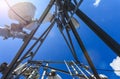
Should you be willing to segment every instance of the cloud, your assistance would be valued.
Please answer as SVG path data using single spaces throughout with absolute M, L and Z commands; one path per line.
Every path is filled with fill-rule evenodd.
M 117 70 L 120 70 L 120 57 L 116 57 L 116 59 L 113 59 L 112 63 L 110 63 L 110 65 L 113 69 L 115 74 L 118 76 L 120 76 L 120 72 L 117 72 Z
M 96 1 L 92 4 L 96 7 L 99 6 L 100 2 L 102 1 L 100 0 L 94 0 Z
M 107 76 L 103 74 L 99 74 L 100 78 L 103 79 L 108 79 L 108 77 Z

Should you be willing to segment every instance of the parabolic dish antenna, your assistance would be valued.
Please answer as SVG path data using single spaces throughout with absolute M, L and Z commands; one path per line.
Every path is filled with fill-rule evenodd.
M 27 22 L 31 21 L 33 18 L 35 14 L 36 8 L 32 3 L 28 2 L 22 2 L 18 3 L 12 6 L 8 12 L 8 14 L 9 18 L 20 22 L 20 23 L 25 24 Z M 26 22 L 25 23 L 25 21 L 26 21 Z

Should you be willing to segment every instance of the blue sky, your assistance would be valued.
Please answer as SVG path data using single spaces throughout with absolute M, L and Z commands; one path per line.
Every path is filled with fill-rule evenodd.
M 119 10 L 120 4 L 120 0 L 98 0 L 99 4 L 97 5 L 95 2 L 95 0 L 84 0 L 82 4 L 79 8 L 87 15 L 93 20 L 105 31 L 120 44 L 120 33 L 119 28 L 120 30 L 120 8 Z M 111 62 L 117 57 L 115 53 L 95 34 L 88 28 L 86 24 L 84 24 L 75 14 L 74 17 L 76 17 L 80 24 L 80 28 L 77 29 L 78 32 L 83 41 L 86 48 L 89 53 L 90 56 L 93 61 L 94 64 L 97 69 L 104 69 L 112 70 L 112 68 L 110 65 Z M 35 57 L 35 59 L 46 60 L 72 60 L 73 58 L 70 52 L 70 51 L 65 43 L 65 42 L 59 32 L 56 25 L 55 26 L 52 30 L 42 46 L 38 53 Z M 0 63 L 4 62 L 5 61 L 9 63 L 10 63 L 13 58 L 23 43 L 24 42 L 20 39 L 15 39 L 13 40 L 12 38 L 5 40 L 4 41 L 2 37 L 0 37 Z M 11 4 L 9 5 L 13 5 L 18 2 L 24 1 L 28 1 L 33 3 L 37 8 L 35 18 L 39 18 L 49 1 L 50 0 L 39 1 L 41 0 L 13 0 L 9 1 L 9 0 L 7 1 Z M 0 26 L 9 25 L 13 22 L 15 22 L 8 18 L 7 12 L 9 8 L 7 6 L 4 1 L 5 0 L 0 0 Z M 78 45 L 73 35 L 74 44 L 76 48 L 77 54 L 79 58 L 79 59 L 82 63 L 87 64 L 87 63 L 83 55 L 81 50 Z M 120 77 L 120 76 L 118 76 L 113 72 L 104 71 L 100 71 L 98 70 L 98 73 L 107 75 L 109 79 L 119 79 Z M 41 28 L 39 28 L 37 33 L 34 35 L 38 37 L 49 24 L 50 23 L 46 23 L 41 25 Z M 59 65 L 54 65 L 59 68 L 66 69 L 65 66 Z M 64 79 L 68 76 L 66 76 L 62 74 L 63 79 Z M 31 46 L 32 42 L 28 45 Z

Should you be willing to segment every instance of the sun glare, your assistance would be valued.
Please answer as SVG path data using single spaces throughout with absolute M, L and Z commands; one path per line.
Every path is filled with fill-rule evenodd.
M 0 13 L 3 13 L 7 11 L 8 9 L 8 7 L 6 3 L 5 4 L 5 0 L 0 0 Z
M 4 14 L 4 13 L 8 12 L 9 8 L 5 0 L 0 0 L 0 15 Z M 11 6 L 19 1 L 22 1 L 20 0 L 7 0 L 8 4 Z M 24 1 L 26 0 L 21 0 Z

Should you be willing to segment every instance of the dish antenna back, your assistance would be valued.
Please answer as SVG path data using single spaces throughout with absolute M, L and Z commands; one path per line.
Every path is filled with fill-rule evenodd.
M 8 12 L 8 14 L 9 18 L 15 20 L 20 22 L 18 23 L 26 24 L 26 22 L 28 22 L 32 21 L 33 18 L 35 14 L 36 8 L 32 3 L 28 2 L 22 2 L 18 3 L 12 6 Z M 18 15 L 19 15 L 19 16 L 18 17 Z

